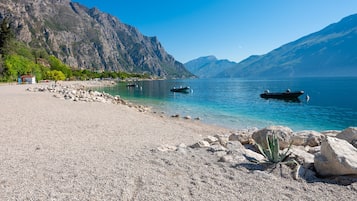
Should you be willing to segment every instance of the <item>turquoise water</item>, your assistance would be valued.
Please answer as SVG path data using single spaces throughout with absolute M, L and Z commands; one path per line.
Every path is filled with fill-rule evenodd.
M 123 98 L 135 103 L 147 105 L 153 107 L 153 110 L 166 112 L 168 115 L 177 114 L 184 116 L 188 115 L 194 118 L 199 117 L 206 123 L 222 126 L 233 129 L 238 129 L 254 127 L 262 128 L 271 125 L 282 125 L 287 126 L 295 130 L 341 130 L 350 126 L 357 126 L 357 78 L 301 78 L 297 79 L 265 80 L 223 79 L 204 79 L 170 80 L 142 81 L 136 82 L 140 87 L 130 88 L 126 87 L 126 83 L 119 83 L 118 86 L 99 89 L 114 95 L 119 95 Z M 302 90 L 306 93 L 300 97 L 301 102 L 288 102 L 280 100 L 262 99 L 258 95 L 268 88 L 272 92 L 277 92 L 284 91 L 288 88 L 294 91 Z M 192 91 L 188 94 L 170 92 L 170 88 L 179 86 L 190 86 Z M 311 99 L 307 102 L 305 98 L 308 93 Z

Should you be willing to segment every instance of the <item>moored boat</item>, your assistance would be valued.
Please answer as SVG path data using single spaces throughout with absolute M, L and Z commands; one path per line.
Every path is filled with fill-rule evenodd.
M 303 92 L 305 91 L 290 91 L 289 89 L 284 92 L 269 92 L 269 90 L 267 90 L 263 93 L 259 95 L 261 96 L 259 97 L 268 99 L 270 98 L 277 99 L 291 100 L 295 100 L 299 98 L 298 97 L 305 93 Z
M 129 83 L 125 86 L 130 87 L 137 87 L 138 85 L 134 83 Z
M 177 92 L 188 93 L 190 91 L 190 87 L 186 86 L 187 87 L 176 87 L 178 88 L 175 87 L 170 89 L 171 92 Z

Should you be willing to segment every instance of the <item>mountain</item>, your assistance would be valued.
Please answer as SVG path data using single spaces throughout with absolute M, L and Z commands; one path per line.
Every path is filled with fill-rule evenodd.
M 184 64 L 185 67 L 192 73 L 201 78 L 206 78 L 217 77 L 217 75 L 226 70 L 235 66 L 237 63 L 229 61 L 230 60 L 218 60 L 216 57 L 212 56 L 207 56 L 205 57 L 201 57 L 197 59 L 192 60 Z
M 76 69 L 89 69 L 97 71 L 122 71 L 134 73 L 147 73 L 151 75 L 164 78 L 169 77 L 189 77 L 193 75 L 187 71 L 183 65 L 166 52 L 156 37 L 149 37 L 142 34 L 134 27 L 123 23 L 117 18 L 109 14 L 102 12 L 94 7 L 90 9 L 69 0 L 35 0 L 31 1 L 25 0 L 0 0 L 0 19 L 10 17 L 13 26 L 15 30 L 16 38 L 34 48 L 43 48 L 49 53 L 54 55 L 70 66 Z
M 332 24 L 321 30 L 284 45 L 264 55 L 258 56 L 252 56 L 242 61 L 235 66 L 220 73 L 218 76 L 225 77 L 291 77 L 336 76 L 357 76 L 357 14 L 343 18 L 340 22 Z

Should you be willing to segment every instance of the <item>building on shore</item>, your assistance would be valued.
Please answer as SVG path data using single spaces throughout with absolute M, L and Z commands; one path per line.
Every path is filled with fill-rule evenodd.
M 35 84 L 36 82 L 36 77 L 33 75 L 21 75 L 23 76 L 19 76 L 18 79 L 18 84 Z

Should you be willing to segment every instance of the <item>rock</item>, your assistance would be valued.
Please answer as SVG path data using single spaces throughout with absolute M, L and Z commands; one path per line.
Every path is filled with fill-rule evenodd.
M 205 138 L 203 139 L 211 144 L 216 143 L 214 142 L 218 142 L 218 138 L 217 138 L 213 136 L 208 136 Z
M 321 133 L 326 136 L 333 137 L 337 137 L 335 136 L 341 132 L 342 131 L 334 130 L 328 130 L 326 131 L 322 131 Z
M 219 152 L 223 151 L 226 152 L 227 150 L 228 149 L 222 146 L 223 145 L 215 144 L 217 145 L 213 145 L 208 148 L 207 151 L 214 152 Z
M 314 131 L 302 131 L 294 133 L 292 137 L 293 145 L 300 146 L 308 146 L 312 147 L 320 145 L 322 140 L 325 136 L 322 134 L 318 132 Z
M 252 140 L 251 141 L 252 137 L 252 134 L 241 132 L 237 132 L 239 133 L 233 133 L 228 137 L 229 141 L 238 141 L 242 143 L 243 144 L 250 144 Z
M 234 151 L 240 149 L 245 149 L 245 147 L 238 141 L 230 141 L 228 142 L 227 142 L 226 146 L 229 151 Z
M 160 151 L 162 152 L 175 151 L 177 150 L 177 147 L 176 146 L 166 145 L 162 145 L 156 149 Z
M 294 158 L 296 158 L 298 162 L 302 164 L 304 167 L 309 168 L 313 167 L 314 161 L 314 155 L 309 153 L 305 151 L 302 147 L 292 146 L 290 150 L 291 154 L 292 153 L 291 157 Z M 286 151 L 285 149 L 284 152 Z
M 228 136 L 220 135 L 214 135 L 216 136 L 213 136 L 217 138 L 219 143 L 223 146 L 226 147 L 227 144 L 229 140 L 228 141 Z
M 357 175 L 357 149 L 350 144 L 345 140 L 340 139 L 331 137 L 328 137 L 322 141 L 321 148 L 321 152 L 315 155 L 315 161 L 314 159 L 315 164 L 314 164 L 318 174 L 322 176 L 329 176 L 352 175 Z
M 257 131 L 252 134 L 252 137 L 256 143 L 260 144 L 263 148 L 267 148 L 266 139 L 267 136 L 271 136 L 274 134 L 276 135 L 279 140 L 279 143 L 280 149 L 283 149 L 288 147 L 291 141 L 291 137 L 293 132 L 290 128 L 281 126 L 271 126 Z
M 246 161 L 254 161 L 263 162 L 265 161 L 265 157 L 263 155 L 253 151 L 249 149 L 241 149 L 242 151 L 242 155 L 245 157 Z
M 317 146 L 313 147 L 306 146 L 305 149 L 308 153 L 312 154 L 316 154 L 316 153 L 320 152 L 321 148 L 321 146 Z
M 356 145 L 357 139 L 357 127 L 350 127 L 344 130 L 336 136 L 337 138 L 346 140 L 347 141 L 351 144 L 354 144 L 354 148 L 355 147 L 357 148 L 355 145 Z
M 210 147 L 210 146 L 209 142 L 202 140 L 190 146 L 192 148 L 205 148 Z
M 185 154 L 187 153 L 187 145 L 182 143 L 177 146 L 177 150 L 176 151 L 180 153 Z
M 307 181 L 312 181 L 316 179 L 316 173 L 310 169 L 303 166 L 301 166 L 298 170 L 298 177 L 303 179 Z
M 187 146 L 187 145 L 183 143 L 180 144 L 176 147 L 179 148 L 185 148 L 186 150 Z
M 189 120 L 193 118 L 190 116 L 185 116 L 184 119 Z

